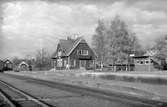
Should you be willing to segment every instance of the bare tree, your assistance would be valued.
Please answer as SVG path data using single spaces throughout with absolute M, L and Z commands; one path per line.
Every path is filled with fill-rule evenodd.
M 40 70 L 46 70 L 50 68 L 51 66 L 51 58 L 48 51 L 46 49 L 42 48 L 41 50 L 37 50 L 36 58 L 35 63 L 35 67 L 39 69 Z
M 19 57 L 14 57 L 12 61 L 15 67 L 16 66 L 17 66 L 21 63 L 22 59 L 18 58 Z
M 107 34 L 106 36 L 107 30 L 107 29 L 103 21 L 101 20 L 99 20 L 98 23 L 98 25 L 96 29 L 95 30 L 96 34 L 95 32 L 95 35 L 93 35 L 92 42 L 92 44 L 95 50 L 98 55 L 98 59 L 102 64 L 104 62 L 104 58 L 106 53 L 105 44 L 106 46 L 105 41 L 106 43 L 106 38 Z

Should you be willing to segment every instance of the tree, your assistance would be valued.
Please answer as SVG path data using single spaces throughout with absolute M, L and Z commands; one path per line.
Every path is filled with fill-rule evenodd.
M 114 64 L 118 63 L 121 64 L 126 63 L 126 65 L 129 61 L 129 58 L 130 54 L 136 54 L 140 52 L 142 50 L 137 38 L 134 33 L 130 31 L 127 24 L 122 20 L 121 20 L 119 16 L 116 16 L 111 22 L 109 26 L 104 25 L 104 21 L 98 21 L 98 25 L 96 29 L 95 30 L 95 34 L 92 39 L 93 39 L 93 45 L 98 55 L 98 57 L 102 63 Z
M 166 59 L 167 57 L 167 35 L 166 35 L 162 37 L 161 37 L 155 41 L 155 44 L 153 48 L 154 49 L 157 51 L 157 55 L 156 53 L 155 57 L 160 63 L 161 69 L 167 69 Z
M 45 70 L 51 68 L 51 58 L 49 54 L 46 50 L 42 48 L 41 50 L 37 50 L 36 58 L 35 63 L 35 67 L 38 68 L 40 69 L 38 70 Z
M 144 54 L 145 52 L 145 51 L 141 46 L 138 39 L 135 34 L 135 33 L 130 34 L 132 35 L 131 38 L 131 47 L 130 45 L 131 49 L 130 53 L 136 55 L 136 56 L 140 56 Z
M 162 37 L 160 37 L 160 38 L 156 40 L 156 45 L 155 43 L 154 50 L 155 48 L 158 52 L 157 57 L 162 58 L 166 58 L 167 56 L 167 39 L 166 41 L 167 35 L 166 35 Z
M 134 48 L 135 50 L 137 46 L 139 49 L 140 45 L 139 46 L 138 41 L 134 33 L 133 33 L 129 30 L 127 25 L 124 21 L 119 18 L 119 16 L 116 16 L 111 22 L 110 28 L 108 32 L 108 36 L 107 38 L 108 42 L 107 44 L 108 54 L 107 56 L 112 58 L 106 58 L 108 59 L 108 63 L 112 63 L 111 62 L 114 64 L 115 63 L 123 64 L 121 63 L 127 63 L 129 58 L 129 55 L 133 53 L 134 53 Z
M 17 66 L 21 63 L 22 59 L 18 58 L 19 57 L 14 57 L 12 61 L 15 67 L 16 66 Z
M 107 34 L 106 36 L 107 29 L 103 21 L 101 20 L 99 20 L 98 23 L 98 25 L 96 29 L 95 30 L 95 35 L 93 35 L 92 41 L 93 39 L 92 44 L 95 50 L 98 55 L 98 60 L 102 63 L 103 63 L 106 52 L 105 45 L 106 39 L 105 41 Z

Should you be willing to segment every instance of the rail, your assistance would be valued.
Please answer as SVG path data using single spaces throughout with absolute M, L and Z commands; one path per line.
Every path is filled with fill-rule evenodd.
M 9 105 L 9 107 L 19 107 L 17 106 L 22 107 L 28 106 L 32 107 L 30 106 L 39 107 L 54 107 L 50 105 L 42 101 L 41 101 L 37 98 L 36 98 L 33 96 L 13 86 L 1 80 L 0 81 L 0 95 L 4 100 L 5 104 Z
M 117 101 L 126 102 L 130 104 L 134 104 L 146 106 L 164 107 L 167 107 L 167 102 L 156 100 L 150 99 L 148 98 L 138 97 L 130 95 L 117 92 L 103 90 L 95 88 L 87 87 L 78 85 L 74 85 L 60 82 L 44 80 L 43 79 L 39 79 L 25 76 L 9 75 L 8 76 L 19 79 L 24 80 L 25 80 L 30 83 L 33 83 L 42 85 L 46 86 L 63 90 L 68 91 L 75 93 L 79 93 L 80 94 L 89 96 L 93 96 L 97 98 L 110 100 L 113 101 L 113 100 Z

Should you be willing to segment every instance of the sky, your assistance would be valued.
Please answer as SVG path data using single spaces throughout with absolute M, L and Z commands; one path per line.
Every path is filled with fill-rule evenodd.
M 97 25 L 97 20 L 102 19 L 108 21 L 112 20 L 116 15 L 119 15 L 121 19 L 125 21 L 128 25 L 131 30 L 136 33 L 136 35 L 139 39 L 143 47 L 147 47 L 152 45 L 157 38 L 166 34 L 167 34 L 167 6 L 166 8 L 167 1 L 163 0 L 83 0 L 23 0 L 7 0 L 1 3 L 1 11 L 0 9 L 1 17 L 1 26 L 0 47 L 1 51 L 0 55 L 4 57 L 16 57 L 14 56 L 23 57 L 29 55 L 34 56 L 37 50 L 43 48 L 47 49 L 50 53 L 54 52 L 59 39 L 64 39 L 68 36 L 76 34 L 83 36 L 88 42 L 91 46 L 91 39 Z

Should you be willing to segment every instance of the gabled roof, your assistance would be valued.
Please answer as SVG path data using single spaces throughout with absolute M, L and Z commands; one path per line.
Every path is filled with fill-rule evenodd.
M 86 43 L 86 41 L 81 37 L 79 37 L 75 39 L 70 39 L 64 40 L 66 39 L 60 39 L 58 45 L 61 47 L 59 48 L 63 50 L 63 56 L 69 56 L 72 52 L 78 45 L 80 42 Z M 55 58 L 57 52 L 55 52 L 54 55 Z M 95 54 L 96 56 L 96 53 Z
M 11 60 L 7 59 L 3 59 L 3 62 L 7 63 L 5 62 L 13 63 Z
M 60 40 L 59 43 L 60 47 L 63 51 L 65 55 L 69 52 L 72 46 L 74 41 L 68 40 Z
M 24 65 L 29 66 L 25 61 L 23 61 L 18 65 L 20 66 Z
M 72 52 L 78 45 L 80 42 L 85 43 L 87 42 L 81 37 L 78 37 L 74 42 L 70 49 L 69 48 L 69 53 L 68 51 L 67 56 L 69 56 Z

